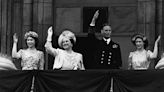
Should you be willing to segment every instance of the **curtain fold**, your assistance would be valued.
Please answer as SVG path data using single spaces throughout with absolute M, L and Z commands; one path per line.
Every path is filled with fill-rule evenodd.
M 20 71 L 16 71 L 12 70 L 14 71 L 0 71 L 0 92 L 29 92 L 31 88 L 31 83 L 33 74 L 32 71 L 22 71 L 24 72 Z
M 109 89 L 110 91 L 110 79 L 109 72 L 107 71 L 86 71 L 62 71 L 58 70 L 60 71 L 39 71 L 36 76 L 36 79 L 35 90 L 37 90 L 37 92 L 108 92 Z
M 139 71 L 131 70 L 127 70 L 125 71 L 117 71 L 115 72 L 113 78 L 114 76 L 114 92 L 164 92 L 164 70 L 137 70 Z
M 0 71 L 0 92 L 30 92 L 32 87 L 33 88 L 33 92 L 110 92 L 111 86 L 111 79 L 113 79 L 113 91 L 111 92 L 164 92 L 164 70 L 95 70 L 75 71 L 71 71 L 51 70 L 53 71 L 47 70 L 35 70 L 33 71 Z

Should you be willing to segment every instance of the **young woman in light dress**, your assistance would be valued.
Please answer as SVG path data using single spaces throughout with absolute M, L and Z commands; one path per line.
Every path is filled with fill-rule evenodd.
M 132 42 L 136 48 L 136 50 L 132 52 L 130 52 L 129 57 L 129 61 L 128 59 L 129 64 L 128 69 L 140 70 L 144 69 L 148 69 L 150 64 L 150 60 L 157 57 L 158 51 L 158 44 L 161 36 L 158 36 L 157 40 L 155 42 L 154 48 L 153 52 L 149 50 L 146 50 L 146 49 L 148 45 L 148 41 L 146 37 L 144 35 L 140 34 L 137 34 L 133 36 L 131 40 L 132 40 Z
M 83 58 L 82 54 L 78 53 L 73 51 L 73 47 L 76 42 L 76 38 L 74 34 L 75 33 L 73 33 L 69 30 L 64 30 L 61 34 L 58 39 L 58 43 L 61 48 L 53 48 L 52 45 L 51 40 L 52 42 L 52 37 L 53 31 L 51 26 L 48 30 L 47 42 L 46 42 L 45 46 L 47 53 L 48 53 L 55 57 L 53 68 L 53 69 L 66 70 L 83 70 L 85 69 L 83 63 Z
M 44 68 L 44 56 L 43 52 L 36 49 L 36 48 L 38 44 L 38 35 L 37 33 L 33 31 L 30 31 L 24 34 L 26 35 L 24 37 L 27 47 L 26 49 L 20 49 L 17 53 L 17 48 L 18 38 L 15 33 L 13 37 L 14 41 L 12 51 L 12 56 L 13 58 L 17 58 L 17 59 L 21 58 L 21 64 L 22 70 L 43 70 Z

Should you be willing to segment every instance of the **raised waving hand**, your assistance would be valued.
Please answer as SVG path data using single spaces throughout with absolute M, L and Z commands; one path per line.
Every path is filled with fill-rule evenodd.
M 94 14 L 94 15 L 91 22 L 92 25 L 95 25 L 96 19 L 98 18 L 99 14 L 99 10 L 97 10 Z
M 13 35 L 13 40 L 16 44 L 18 41 L 18 37 L 16 33 Z

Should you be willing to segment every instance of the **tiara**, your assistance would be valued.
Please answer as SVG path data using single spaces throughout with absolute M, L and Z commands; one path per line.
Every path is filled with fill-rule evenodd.
M 30 32 L 26 32 L 24 38 L 25 39 L 26 39 L 31 36 L 32 37 L 38 38 L 38 34 L 37 33 L 33 31 L 28 31 Z
M 139 34 L 135 35 L 132 39 L 132 41 L 135 41 L 137 37 L 141 37 L 143 40 L 144 41 L 147 39 L 144 35 Z

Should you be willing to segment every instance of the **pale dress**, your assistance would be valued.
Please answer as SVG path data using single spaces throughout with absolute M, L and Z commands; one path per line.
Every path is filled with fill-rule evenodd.
M 69 70 L 76 70 L 77 67 L 79 69 L 82 70 L 84 69 L 83 64 L 82 55 L 79 53 L 77 53 L 73 51 L 70 53 L 69 53 L 64 50 L 57 48 L 59 49 L 53 49 L 52 53 L 53 51 L 55 53 L 56 51 L 56 54 L 54 62 L 53 69 Z
M 155 67 L 155 69 L 164 69 L 164 57 L 160 59 Z
M 49 41 L 47 41 L 45 45 L 45 46 L 47 53 L 48 53 L 54 56 L 55 57 L 54 62 L 53 69 L 66 70 L 76 70 L 80 69 L 78 70 L 83 70 L 85 69 L 83 63 L 83 58 L 82 54 L 75 52 L 73 50 L 70 52 L 67 51 L 62 49 L 58 48 L 57 49 L 52 47 L 52 43 Z
M 38 69 L 43 70 L 44 64 L 44 56 L 42 51 L 36 50 L 35 51 L 30 53 L 30 52 L 26 50 L 20 49 L 18 52 L 19 55 L 21 59 L 21 64 L 22 70 L 40 70 Z
M 155 69 L 164 69 L 164 53 L 162 53 L 161 58 L 158 62 L 155 67 Z
M 144 50 L 141 52 L 138 51 L 130 52 L 129 59 L 129 67 L 132 69 L 137 70 L 148 69 L 150 64 L 150 56 L 151 58 L 153 54 L 150 50 L 146 51 L 148 50 Z

